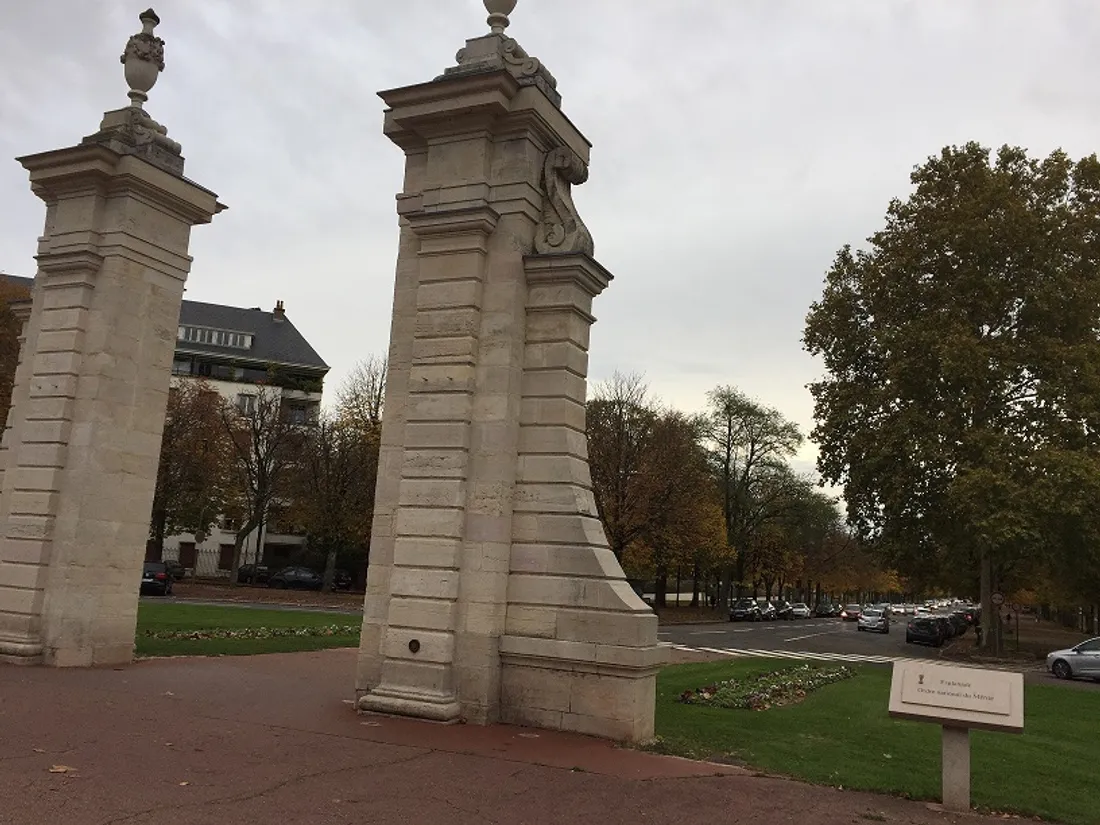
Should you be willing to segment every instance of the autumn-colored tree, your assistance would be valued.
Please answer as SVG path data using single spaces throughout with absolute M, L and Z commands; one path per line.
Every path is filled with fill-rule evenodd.
M 332 415 L 323 415 L 317 425 L 306 431 L 295 473 L 292 496 L 296 523 L 307 532 L 311 544 L 325 555 L 324 581 L 326 588 L 332 585 L 338 553 L 368 547 L 377 469 L 378 442 L 374 435 Z
M 19 357 L 19 338 L 22 332 L 22 323 L 11 310 L 12 303 L 25 301 L 30 298 L 30 290 L 20 284 L 0 275 L 0 417 L 0 422 L 6 421 L 8 410 L 10 406 L 15 372 Z
M 160 559 L 166 535 L 181 533 L 194 534 L 200 542 L 224 510 L 230 490 L 231 446 L 222 422 L 223 398 L 203 381 L 183 381 L 169 391 L 151 518 L 150 531 L 153 558 Z
M 728 605 L 733 584 L 744 585 L 750 571 L 757 566 L 758 538 L 762 530 L 786 511 L 792 499 L 791 494 L 801 483 L 790 470 L 787 462 L 803 441 L 797 426 L 777 411 L 749 398 L 735 387 L 721 386 L 710 392 L 706 434 L 714 474 L 722 501 L 728 544 L 737 550 L 736 563 L 723 571 L 718 604 L 723 607 Z
M 248 403 L 235 406 L 223 405 L 221 415 L 222 428 L 229 440 L 231 458 L 229 464 L 233 485 L 228 510 L 238 516 L 231 570 L 239 568 L 242 545 L 246 537 L 264 524 L 274 506 L 291 492 L 291 476 L 301 455 L 305 433 L 310 427 L 292 422 L 283 406 L 281 387 L 259 383 Z M 237 584 L 237 576 L 230 576 L 230 582 Z
M 842 248 L 827 276 L 823 297 L 809 310 L 804 339 L 807 350 L 823 359 L 827 377 L 813 385 L 820 473 L 829 483 L 843 484 L 850 522 L 908 574 L 936 570 L 945 581 L 965 570 L 967 581 L 979 583 L 984 615 L 993 615 L 992 593 L 999 580 L 1010 589 L 1013 572 L 1036 561 L 1059 566 L 1068 583 L 1097 569 L 1100 523 L 1094 513 L 1100 486 L 1100 253 L 1100 163 L 1094 155 L 1075 163 L 1060 151 L 1036 160 L 1020 148 L 1004 147 L 992 159 L 989 149 L 973 143 L 944 150 L 913 171 L 911 197 L 890 203 L 884 228 L 873 235 L 865 252 Z M 986 633 L 982 644 L 996 645 L 995 635 Z
M 372 355 L 357 363 L 338 390 L 335 415 L 337 419 L 364 432 L 380 431 L 384 407 L 385 388 L 388 370 L 388 361 L 384 356 Z

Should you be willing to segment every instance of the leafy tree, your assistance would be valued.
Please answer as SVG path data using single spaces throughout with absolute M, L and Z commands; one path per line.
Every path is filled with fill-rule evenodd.
M 230 444 L 221 422 L 223 399 L 206 382 L 183 381 L 169 391 L 151 518 L 150 536 L 154 558 L 160 559 L 166 535 L 191 532 L 199 541 L 222 513 L 229 493 Z
M 5 422 L 10 405 L 15 372 L 19 358 L 19 339 L 22 333 L 22 323 L 11 310 L 11 303 L 29 300 L 31 296 L 27 288 L 0 275 L 0 417 L 0 422 Z
M 714 472 L 722 502 L 728 544 L 736 550 L 736 565 L 723 570 L 718 604 L 722 607 L 728 606 L 732 582 L 744 585 L 747 575 L 755 566 L 761 532 L 767 524 L 782 515 L 790 505 L 792 491 L 801 483 L 790 470 L 787 462 L 804 440 L 797 426 L 774 409 L 764 406 L 733 387 L 721 386 L 710 392 L 706 432 Z
M 372 355 L 357 363 L 337 392 L 336 417 L 340 420 L 357 428 L 363 432 L 380 431 L 384 406 L 385 387 L 389 362 L 384 356 Z
M 1088 569 L 1086 548 L 1100 546 L 1099 524 L 1085 515 L 1087 490 L 1095 490 L 1100 472 L 1100 269 L 1100 165 L 1094 155 L 1074 163 L 1060 150 L 1039 161 L 1018 148 L 1004 147 L 991 159 L 989 150 L 973 143 L 946 149 L 913 171 L 911 197 L 890 203 L 884 228 L 869 239 L 869 250 L 841 249 L 827 277 L 823 297 L 809 310 L 804 339 L 806 350 L 823 358 L 827 376 L 812 385 L 821 476 L 844 487 L 849 519 L 860 535 L 888 553 L 905 574 L 935 571 L 942 579 L 965 570 L 964 580 L 980 583 L 984 616 L 992 615 L 991 592 L 1040 560 L 1062 559 L 1068 571 Z M 1057 528 L 1073 516 L 1074 536 Z
M 242 545 L 246 537 L 265 523 L 273 507 L 289 494 L 291 477 L 300 456 L 307 428 L 292 422 L 283 407 L 281 388 L 260 383 L 249 406 L 222 405 L 221 423 L 230 445 L 230 469 L 234 491 L 227 511 L 238 517 L 231 570 L 239 568 Z M 238 579 L 232 575 L 229 580 L 235 585 Z
M 294 478 L 293 501 L 296 522 L 310 536 L 310 542 L 325 556 L 324 587 L 331 587 L 335 571 L 338 553 L 354 548 L 364 548 L 368 545 L 378 461 L 378 441 L 373 436 L 331 415 L 324 415 L 316 426 L 306 431 Z

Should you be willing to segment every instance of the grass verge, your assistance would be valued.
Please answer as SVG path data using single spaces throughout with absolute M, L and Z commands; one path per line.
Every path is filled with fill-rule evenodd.
M 789 667 L 791 662 L 748 660 L 682 665 L 663 669 L 658 680 L 655 750 L 684 756 L 732 761 L 772 773 L 832 786 L 889 793 L 924 800 L 940 799 L 940 729 L 937 725 L 890 719 L 887 712 L 890 676 L 889 668 L 857 668 L 857 677 L 819 688 L 798 704 L 761 711 L 737 710 L 679 703 L 679 694 L 708 684 Z M 1095 720 L 1100 718 L 1100 693 L 1052 686 L 1026 686 L 1024 734 L 1018 735 L 972 731 L 972 804 L 987 810 L 1035 815 L 1076 825 L 1095 823 L 1100 804 L 1100 783 L 1095 781 L 1095 766 L 1100 760 L 1100 737 L 1096 736 Z
M 251 655 L 265 653 L 305 651 L 358 645 L 360 617 L 354 615 L 314 611 L 270 610 L 225 606 L 214 606 L 162 603 L 143 601 L 139 604 L 135 651 L 139 657 L 186 655 L 203 656 L 234 655 Z

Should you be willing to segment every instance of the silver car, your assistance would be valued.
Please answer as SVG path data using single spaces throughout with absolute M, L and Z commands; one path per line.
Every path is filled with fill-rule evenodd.
M 1100 680 L 1100 636 L 1081 643 L 1072 648 L 1052 652 L 1047 656 L 1046 663 L 1048 670 L 1056 677 L 1066 679 L 1077 677 L 1089 677 Z
M 809 607 L 804 603 L 796 603 L 791 605 L 791 612 L 792 618 L 799 619 L 807 619 L 811 618 L 811 612 Z
M 858 619 L 857 626 L 857 631 L 873 631 L 883 633 L 889 633 L 890 620 L 888 614 L 883 610 L 879 608 L 866 608 L 861 613 Z

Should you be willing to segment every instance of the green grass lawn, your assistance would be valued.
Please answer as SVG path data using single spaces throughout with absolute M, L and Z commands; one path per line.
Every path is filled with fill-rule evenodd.
M 236 607 L 161 603 L 143 601 L 139 604 L 135 651 L 141 657 L 184 655 L 208 656 L 215 655 L 245 655 L 325 649 L 337 647 L 353 647 L 358 645 L 361 617 L 349 614 L 311 611 L 271 610 Z M 246 633 L 262 628 L 278 631 L 285 629 L 318 629 L 334 626 L 353 630 L 332 635 L 292 635 L 267 638 L 155 638 L 150 633 L 178 635 L 191 632 L 216 631 L 239 631 Z
M 771 659 L 669 666 L 658 677 L 656 727 L 659 750 L 697 758 L 731 759 L 770 773 L 791 776 L 814 783 L 890 793 L 926 800 L 940 799 L 940 729 L 938 725 L 890 719 L 887 712 L 890 678 L 889 668 L 859 668 L 857 677 L 821 688 L 796 705 L 760 711 L 734 710 L 679 703 L 679 694 L 714 682 L 791 666 Z M 1024 734 L 972 732 L 972 799 L 975 806 L 996 811 L 1026 813 L 1064 822 L 1084 825 L 1100 822 L 1100 693 L 1055 686 L 1026 686 Z

